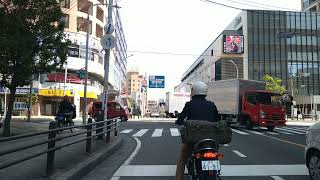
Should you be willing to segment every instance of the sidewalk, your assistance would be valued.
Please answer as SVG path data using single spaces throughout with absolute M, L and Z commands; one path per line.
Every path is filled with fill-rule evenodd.
M 287 118 L 287 120 L 286 124 L 288 125 L 303 126 L 311 126 L 318 122 L 320 122 L 320 120 L 318 120 L 310 118 L 303 118 L 305 119 L 299 118 L 297 121 L 297 118 Z
M 71 179 L 67 177 L 73 177 L 73 179 L 80 179 L 76 177 L 83 174 L 80 173 L 87 173 L 99 163 L 105 156 L 110 154 L 118 148 L 122 141 L 122 136 L 114 137 L 113 130 L 111 133 L 111 139 L 110 143 L 106 143 L 105 140 L 96 140 L 96 137 L 92 142 L 92 154 L 86 154 L 86 142 L 84 141 L 64 148 L 55 152 L 55 170 L 54 175 L 49 178 L 46 175 L 46 161 L 47 155 L 45 154 L 35 158 L 15 165 L 4 169 L 0 170 L 0 174 L 1 180 L 11 180 L 30 179 L 34 180 L 47 179 Z M 48 124 L 36 122 L 33 118 L 32 122 L 21 121 L 16 119 L 12 120 L 12 126 L 11 130 L 13 134 L 20 134 L 48 130 Z M 15 160 L 39 152 L 46 150 L 48 145 L 44 144 L 39 146 L 10 154 L 9 155 L 1 156 L 0 164 Z M 37 141 L 42 141 L 47 139 L 49 135 L 41 135 L 33 138 L 28 138 L 2 143 L 0 145 L 0 151 L 4 151 L 10 149 L 23 145 L 34 143 Z M 84 135 L 73 137 L 56 142 L 56 145 L 64 144 L 85 137 L 85 133 Z M 66 130 L 62 133 L 57 135 L 57 137 L 65 136 L 71 134 L 70 130 Z M 85 130 L 81 129 L 76 129 L 72 132 L 76 133 Z M 49 120 L 44 118 L 40 121 L 47 121 Z M 1 128 L 0 133 L 2 133 L 3 128 Z

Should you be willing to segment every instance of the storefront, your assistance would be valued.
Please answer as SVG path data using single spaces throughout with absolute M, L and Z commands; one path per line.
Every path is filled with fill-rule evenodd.
M 39 92 L 39 99 L 40 111 L 40 115 L 52 116 L 56 115 L 58 111 L 59 103 L 63 100 L 64 94 L 64 90 L 62 89 L 40 89 Z M 65 95 L 69 97 L 71 102 L 74 102 L 74 91 L 72 90 L 66 90 Z

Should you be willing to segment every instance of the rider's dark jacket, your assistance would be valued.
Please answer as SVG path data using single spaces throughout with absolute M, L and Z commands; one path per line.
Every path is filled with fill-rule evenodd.
M 71 102 L 67 101 L 62 101 L 59 106 L 59 113 L 69 113 L 74 111 L 74 107 L 73 107 Z
M 201 95 L 197 95 L 192 97 L 192 100 L 186 103 L 183 110 L 179 115 L 178 119 L 175 123 L 179 125 L 183 125 L 184 124 L 184 120 L 203 120 L 207 121 L 216 122 L 219 120 L 217 108 L 214 103 L 205 99 L 205 96 Z

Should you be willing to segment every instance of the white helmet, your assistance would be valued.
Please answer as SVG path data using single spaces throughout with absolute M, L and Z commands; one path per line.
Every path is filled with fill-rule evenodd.
M 200 81 L 196 81 L 198 82 L 192 83 L 191 94 L 191 96 L 200 95 L 204 95 L 206 96 L 208 91 L 208 87 L 207 86 L 204 82 Z

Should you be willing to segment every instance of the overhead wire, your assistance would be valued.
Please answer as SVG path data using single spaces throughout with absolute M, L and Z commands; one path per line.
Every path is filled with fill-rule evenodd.
M 269 7 L 274 8 L 284 9 L 292 11 L 300 11 L 298 9 L 284 8 L 279 6 L 275 6 L 266 4 L 255 2 L 248 0 L 241 0 L 243 1 L 256 4 Z

